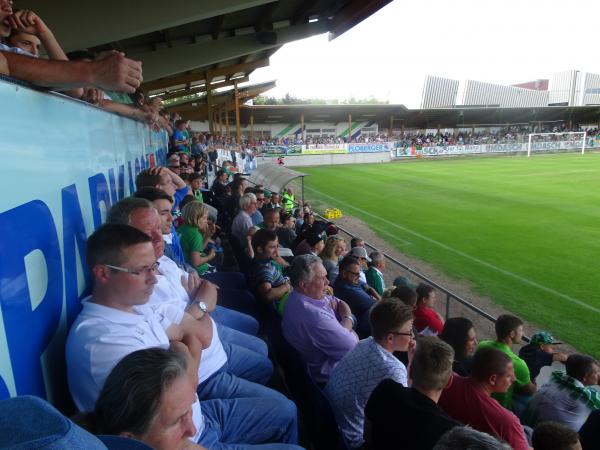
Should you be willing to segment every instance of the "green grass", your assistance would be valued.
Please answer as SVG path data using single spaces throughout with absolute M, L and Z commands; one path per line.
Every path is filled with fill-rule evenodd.
M 585 352 L 600 357 L 600 280 L 598 258 L 600 254 L 600 154 L 538 155 L 529 159 L 522 157 L 491 157 L 459 159 L 421 160 L 403 163 L 350 165 L 302 168 L 309 176 L 305 180 L 307 198 L 340 208 L 344 213 L 364 220 L 382 238 L 403 252 L 430 263 L 453 278 L 469 280 L 480 294 L 489 296 L 497 303 L 541 328 L 546 329 Z

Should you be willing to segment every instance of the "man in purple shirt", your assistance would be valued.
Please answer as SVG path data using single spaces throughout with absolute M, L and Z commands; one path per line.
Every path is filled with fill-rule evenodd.
M 283 334 L 287 341 L 298 351 L 305 362 L 313 379 L 318 383 L 323 384 L 327 382 L 330 374 L 339 361 L 351 350 L 355 347 L 359 338 L 353 330 L 355 320 L 348 305 L 343 301 L 327 294 L 326 289 L 328 285 L 327 273 L 320 259 L 316 256 L 309 254 L 295 257 L 289 270 L 290 279 L 293 289 L 287 301 L 283 316 L 282 327 Z

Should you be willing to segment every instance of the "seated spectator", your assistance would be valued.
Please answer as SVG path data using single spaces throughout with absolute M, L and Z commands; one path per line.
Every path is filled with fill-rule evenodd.
M 353 237 L 350 242 L 350 248 L 361 247 L 365 248 L 365 242 L 362 238 L 358 237 Z
M 266 229 L 277 233 L 281 225 L 280 220 L 280 209 L 276 208 L 270 208 L 262 212 L 263 216 L 263 222 L 257 226 L 262 229 Z
M 208 271 L 214 270 L 208 263 L 214 259 L 216 255 L 215 247 L 208 249 L 209 242 L 211 242 L 210 237 L 215 229 L 209 229 L 208 218 L 208 210 L 204 204 L 196 201 L 193 201 L 185 205 L 182 211 L 182 217 L 184 222 L 177 230 L 186 261 L 190 265 L 195 268 L 199 275 L 202 275 Z
M 292 289 L 288 278 L 283 276 L 280 266 L 274 263 L 273 258 L 277 257 L 278 242 L 277 235 L 272 231 L 261 229 L 254 234 L 251 239 L 251 244 L 254 254 L 254 258 L 251 265 L 248 276 L 250 285 L 259 299 L 268 304 L 274 304 L 276 308 L 282 312 L 284 303 Z
M 404 276 L 399 276 L 394 279 L 393 284 L 396 287 L 406 286 L 413 290 L 415 290 L 417 286 L 418 285 L 411 281 L 408 277 Z
M 226 193 L 226 188 L 229 176 L 224 170 L 220 170 L 216 172 L 215 177 L 211 189 L 213 191 L 217 198 L 225 197 Z
M 416 350 L 409 367 L 409 378 L 413 381 L 410 388 L 390 379 L 382 381 L 372 393 L 365 408 L 365 439 L 370 448 L 387 449 L 407 448 L 413 450 L 431 450 L 441 437 L 449 430 L 461 424 L 450 417 L 437 405 L 438 399 L 449 382 L 452 375 L 453 350 L 448 344 L 434 337 L 423 337 L 418 340 Z
M 556 371 L 552 373 L 547 383 L 542 386 L 529 402 L 525 416 L 527 423 L 534 428 L 539 422 L 552 421 L 561 423 L 578 432 L 591 412 L 600 408 L 600 395 L 592 386 L 599 384 L 600 367 L 597 361 L 586 355 L 573 354 L 568 357 L 565 364 L 566 372 Z
M 445 433 L 433 448 L 433 450 L 512 450 L 511 446 L 498 440 L 490 435 L 473 429 L 469 427 L 456 427 Z
M 582 448 L 577 432 L 566 426 L 556 422 L 544 422 L 535 428 L 532 438 L 532 442 L 534 450 L 581 450 Z
M 444 391 L 439 400 L 439 404 L 445 412 L 455 419 L 478 430 L 492 435 L 509 443 L 514 450 L 528 450 L 529 446 L 523 428 L 518 419 L 514 414 L 500 405 L 496 400 L 491 397 L 491 393 L 503 393 L 511 386 L 514 380 L 514 371 L 512 362 L 510 357 L 498 349 L 488 347 L 477 350 L 473 359 L 471 377 L 464 377 L 454 374 L 451 384 Z
M 363 283 L 359 283 L 360 268 L 360 264 L 358 260 L 351 256 L 346 256 L 341 262 L 339 268 L 340 272 L 333 286 L 334 292 L 336 296 L 348 303 L 354 315 L 357 319 L 357 333 L 362 338 L 367 337 L 369 333 L 368 317 L 370 310 L 380 298 L 374 289 Z
M 372 252 L 369 257 L 370 259 L 369 267 L 365 273 L 366 279 L 367 284 L 375 289 L 376 292 L 381 296 L 382 296 L 386 288 L 385 285 L 385 281 L 383 275 L 383 271 L 385 268 L 385 257 L 383 253 L 377 252 Z
M 319 256 L 323 249 L 325 245 L 323 236 L 321 234 L 313 232 L 308 235 L 306 239 L 306 242 L 308 246 L 308 252 L 305 254 L 310 254 L 315 256 Z
M 360 448 L 364 443 L 363 435 L 364 425 L 364 408 L 372 392 L 379 383 L 385 379 L 390 379 L 407 387 L 408 379 L 406 367 L 392 353 L 396 351 L 406 352 L 415 345 L 412 327 L 413 315 L 412 308 L 406 306 L 397 299 L 389 298 L 381 301 L 374 306 L 370 315 L 371 337 L 364 339 L 340 361 L 333 371 L 325 389 L 326 394 L 330 401 L 336 416 L 337 422 L 351 448 Z
M 265 195 L 264 190 L 256 188 L 255 187 L 254 192 L 257 202 L 257 208 L 256 212 L 252 216 L 252 222 L 254 226 L 257 226 L 264 221 L 264 218 L 261 211 L 263 207 L 265 200 Z
M 529 369 L 531 379 L 535 380 L 544 366 L 551 366 L 554 361 L 559 361 L 564 363 L 567 359 L 567 355 L 560 352 L 556 352 L 553 346 L 562 343 L 555 341 L 551 334 L 545 331 L 540 331 L 531 336 L 529 344 L 522 347 L 519 352 L 519 357 L 525 361 Z
M 414 310 L 416 308 L 417 296 L 415 290 L 407 286 L 400 286 L 387 291 L 384 294 L 384 298 L 388 297 L 392 297 L 397 298 L 405 304 L 410 307 Z
M 284 337 L 299 353 L 306 363 L 312 378 L 319 384 L 327 383 L 330 374 L 337 364 L 349 351 L 353 349 L 358 341 L 358 337 L 353 330 L 354 321 L 349 306 L 344 302 L 326 293 L 328 283 L 326 272 L 319 258 L 313 255 L 302 255 L 294 258 L 289 269 L 290 280 L 293 290 L 286 302 L 281 326 Z
M 214 308 L 216 296 L 205 296 L 200 292 L 206 303 L 195 301 L 189 307 L 190 315 L 172 301 L 164 301 L 157 309 L 147 304 L 157 282 L 156 272 L 158 265 L 152 239 L 144 232 L 126 225 L 107 224 L 99 228 L 88 238 L 86 256 L 89 269 L 94 276 L 93 295 L 83 300 L 83 308 L 70 329 L 66 345 L 67 372 L 70 391 L 80 412 L 92 410 L 104 383 L 111 370 L 123 357 L 135 351 L 153 347 L 168 348 L 175 340 L 185 344 L 196 361 L 205 359 L 204 353 L 210 353 L 214 343 L 218 341 L 218 333 L 208 313 Z M 296 427 L 295 407 L 280 394 L 265 387 L 236 377 L 233 373 L 243 361 L 233 358 L 228 362 L 228 356 L 220 349 L 224 359 L 204 363 L 202 370 L 197 372 L 196 381 L 201 380 L 197 392 L 200 398 L 252 398 L 255 403 L 251 411 L 245 409 L 251 402 L 232 412 L 241 421 L 246 414 L 255 414 L 257 406 L 265 399 L 271 406 L 263 413 L 279 417 L 282 413 L 292 430 Z
M 173 210 L 176 210 L 179 206 L 179 204 L 189 192 L 189 188 L 181 178 L 166 167 L 157 166 L 152 168 L 142 170 L 136 177 L 136 189 L 138 190 L 144 187 L 153 187 L 161 189 L 169 195 L 173 197 Z
M 239 243 L 242 247 L 245 245 L 249 231 L 254 226 L 252 222 L 252 216 L 257 209 L 257 202 L 255 194 L 251 193 L 247 193 L 240 198 L 239 203 L 240 210 L 233 220 L 231 227 L 231 234 L 238 239 Z
M 320 255 L 324 266 L 327 270 L 329 283 L 333 285 L 339 274 L 339 263 L 346 253 L 346 242 L 343 237 L 336 235 L 327 237 L 324 248 Z
M 138 439 L 146 443 L 156 450 L 193 449 L 205 448 L 192 444 L 197 443 L 208 448 L 262 448 L 261 444 L 278 442 L 289 443 L 274 448 L 287 448 L 296 441 L 296 431 L 286 422 L 285 411 L 265 411 L 267 416 L 260 414 L 236 415 L 236 408 L 248 411 L 254 407 L 279 407 L 267 400 L 266 404 L 252 405 L 257 399 L 215 400 L 200 403 L 195 393 L 198 368 L 183 344 L 173 345 L 172 349 L 152 348 L 136 351 L 124 357 L 110 372 L 95 405 L 94 412 L 87 415 L 86 419 L 94 428 L 95 432 L 126 436 Z
M 281 210 L 281 196 L 276 192 L 271 192 L 270 196 L 269 201 L 265 206 L 266 209 L 274 209 Z M 264 210 L 263 213 L 264 215 Z
M 277 231 L 280 246 L 284 248 L 291 248 L 297 236 L 295 230 L 295 222 L 294 216 L 288 213 L 282 214 L 281 221 L 282 225 Z
M 203 175 L 199 173 L 194 173 L 189 176 L 190 189 L 192 194 L 196 200 L 202 203 L 204 202 L 202 191 Z
M 497 348 L 508 355 L 512 359 L 515 377 L 515 381 L 505 393 L 496 392 L 492 396 L 499 401 L 501 405 L 508 409 L 513 409 L 513 391 L 519 395 L 526 396 L 532 395 L 536 390 L 536 386 L 530 378 L 529 370 L 525 361 L 515 354 L 511 348 L 513 345 L 521 343 L 523 332 L 523 323 L 518 317 L 506 314 L 498 317 L 495 324 L 496 341 L 487 340 L 479 343 L 478 348 L 490 347 Z
M 416 288 L 417 298 L 417 302 L 415 312 L 415 327 L 420 334 L 425 335 L 431 335 L 436 336 L 442 333 L 444 325 L 444 322 L 440 314 L 436 312 L 433 308 L 435 306 L 436 298 L 435 290 L 430 286 L 424 283 L 420 283 Z
M 367 283 L 365 272 L 368 268 L 368 265 L 371 261 L 370 257 L 367 254 L 366 248 L 362 247 L 352 247 L 348 255 L 355 257 L 359 261 L 361 269 L 359 279 L 363 283 Z
M 600 442 L 600 410 L 596 410 L 590 414 L 587 420 L 584 424 L 579 431 L 579 435 L 581 444 L 583 450 L 596 450 L 598 442 Z
M 472 323 L 469 319 L 462 317 L 449 318 L 444 325 L 440 338 L 452 346 L 455 352 L 455 358 L 453 364 L 453 371 L 459 375 L 464 376 L 470 375 L 473 355 L 477 346 L 477 342 L 475 329 Z

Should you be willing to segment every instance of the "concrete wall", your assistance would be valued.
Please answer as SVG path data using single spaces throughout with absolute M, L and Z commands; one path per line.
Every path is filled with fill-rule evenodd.
M 382 152 L 378 153 L 365 153 L 343 154 L 304 155 L 299 155 L 289 156 L 284 159 L 285 166 L 294 167 L 328 165 L 350 164 L 365 163 L 372 163 L 391 162 L 391 157 L 389 152 Z M 277 159 L 264 157 L 259 160 L 259 164 L 275 163 Z

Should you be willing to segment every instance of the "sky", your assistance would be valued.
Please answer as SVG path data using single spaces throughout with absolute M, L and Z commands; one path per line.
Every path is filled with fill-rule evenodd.
M 501 1 L 475 0 L 395 0 L 330 43 L 326 34 L 313 37 L 285 45 L 270 58 L 270 66 L 256 70 L 250 77 L 251 83 L 277 79 L 277 87 L 264 95 L 282 97 L 287 93 L 300 98 L 375 98 L 416 108 L 420 106 L 423 85 L 427 74 L 462 80 L 468 79 L 503 84 L 512 84 L 550 77 L 553 72 L 572 69 L 600 73 L 598 22 L 600 15 L 600 1 L 576 0 L 505 0 Z

